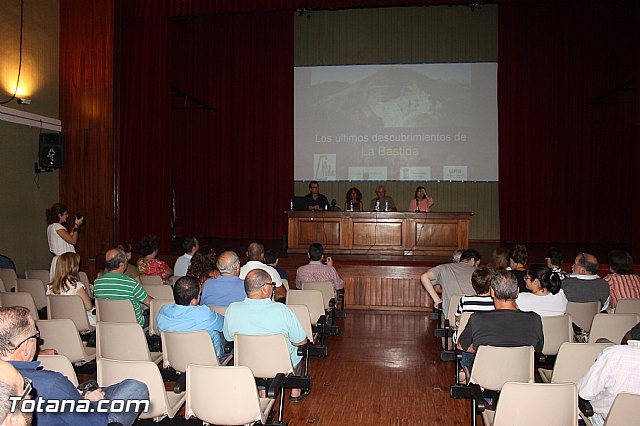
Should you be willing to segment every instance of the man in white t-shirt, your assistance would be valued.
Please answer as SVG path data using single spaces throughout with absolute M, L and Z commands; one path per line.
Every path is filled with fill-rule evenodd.
M 276 287 L 274 294 L 275 296 L 275 300 L 281 300 L 285 298 L 287 289 L 283 285 L 281 278 L 278 272 L 271 266 L 264 264 L 264 246 L 256 242 L 252 242 L 249 246 L 246 253 L 249 261 L 241 267 L 239 277 L 240 279 L 244 279 L 249 272 L 254 269 L 262 269 L 269 273 L 272 280 Z
M 199 250 L 199 246 L 198 241 L 195 237 L 185 237 L 183 241 L 182 246 L 184 254 L 177 259 L 174 268 L 174 276 L 185 276 L 189 268 L 193 255 Z

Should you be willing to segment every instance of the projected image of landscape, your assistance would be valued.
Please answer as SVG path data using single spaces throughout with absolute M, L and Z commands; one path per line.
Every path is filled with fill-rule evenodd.
M 419 65 L 391 65 L 312 67 L 300 67 L 295 69 L 295 178 L 301 180 L 497 180 L 497 139 L 496 64 L 423 64 Z

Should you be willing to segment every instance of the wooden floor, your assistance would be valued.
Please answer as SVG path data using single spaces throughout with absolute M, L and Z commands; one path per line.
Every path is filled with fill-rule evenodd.
M 286 397 L 284 419 L 290 426 L 315 425 L 357 425 L 372 424 L 395 425 L 465 425 L 470 423 L 470 402 L 454 400 L 449 397 L 449 387 L 454 377 L 454 364 L 439 361 L 439 341 L 433 337 L 434 322 L 430 322 L 423 314 L 382 312 L 353 311 L 347 313 L 347 318 L 337 320 L 341 330 L 341 335 L 327 337 L 325 342 L 329 351 L 328 358 L 311 358 L 310 370 L 313 381 L 313 392 L 301 402 L 293 403 Z M 202 424 L 198 421 L 177 418 L 173 420 L 166 419 L 160 424 Z M 153 423 L 140 420 L 139 425 Z

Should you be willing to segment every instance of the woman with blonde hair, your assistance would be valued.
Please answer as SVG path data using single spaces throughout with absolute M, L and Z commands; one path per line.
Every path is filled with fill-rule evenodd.
M 68 252 L 60 255 L 57 260 L 54 279 L 47 287 L 47 295 L 77 295 L 82 299 L 90 324 L 96 325 L 95 316 L 92 312 L 93 304 L 85 288 L 85 285 L 79 279 L 79 268 L 80 256 L 76 253 L 72 252 Z

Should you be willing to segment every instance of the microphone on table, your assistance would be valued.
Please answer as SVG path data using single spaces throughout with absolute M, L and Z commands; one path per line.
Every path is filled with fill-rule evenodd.
M 331 204 L 331 210 L 334 211 L 336 210 L 336 199 L 332 199 Z
M 415 212 L 420 212 L 419 202 L 419 198 L 417 197 L 415 198 L 416 204 Z

